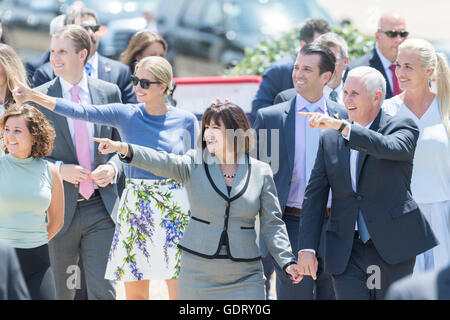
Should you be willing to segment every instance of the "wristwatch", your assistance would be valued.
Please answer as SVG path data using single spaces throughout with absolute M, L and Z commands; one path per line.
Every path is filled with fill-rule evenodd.
M 343 119 L 341 126 L 336 130 L 340 133 L 342 133 L 342 132 L 345 128 L 347 126 L 347 122 L 344 120 Z

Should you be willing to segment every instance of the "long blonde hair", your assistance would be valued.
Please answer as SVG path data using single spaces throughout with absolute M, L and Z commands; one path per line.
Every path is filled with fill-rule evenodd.
M 5 99 L 12 99 L 12 92 L 15 88 L 14 77 L 16 77 L 20 82 L 24 83 L 28 83 L 25 68 L 22 62 L 17 54 L 12 47 L 6 44 L 0 44 L 0 67 L 2 67 L 6 76 L 7 86 L 8 89 L 6 95 Z
M 440 53 L 436 53 L 432 45 L 428 41 L 421 39 L 407 39 L 399 46 L 399 50 L 408 49 L 415 51 L 417 53 L 419 61 L 424 68 L 434 68 L 433 76 L 435 76 L 437 81 L 437 97 L 441 116 L 449 137 L 450 137 L 450 70 L 446 59 L 444 55 Z

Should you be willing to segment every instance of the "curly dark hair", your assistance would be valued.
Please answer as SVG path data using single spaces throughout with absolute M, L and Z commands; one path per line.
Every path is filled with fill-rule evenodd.
M 53 127 L 43 114 L 43 113 L 34 107 L 26 104 L 22 105 L 9 105 L 9 107 L 5 113 L 0 119 L 0 139 L 3 140 L 5 126 L 7 121 L 11 117 L 21 117 L 24 119 L 28 129 L 33 138 L 32 150 L 30 156 L 36 158 L 40 159 L 51 155 L 53 148 L 53 143 L 56 135 Z M 5 153 L 10 153 L 4 144 L 2 148 Z

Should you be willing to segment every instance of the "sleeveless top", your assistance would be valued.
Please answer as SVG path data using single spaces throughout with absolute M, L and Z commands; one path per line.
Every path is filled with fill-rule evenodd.
M 46 226 L 46 212 L 51 202 L 52 176 L 47 161 L 30 157 L 25 159 L 17 158 L 10 154 L 0 157 L 0 238 L 9 242 L 12 247 L 25 249 L 35 248 L 48 243 L 48 236 Z
M 450 140 L 440 114 L 437 97 L 435 97 L 432 103 L 420 119 L 408 108 L 398 96 L 396 96 L 384 102 L 382 107 L 385 112 L 393 116 L 398 115 L 409 117 L 415 121 L 419 128 L 420 134 L 418 139 L 414 157 L 413 171 L 411 183 L 411 189 L 414 199 L 419 203 L 436 203 L 450 200 Z

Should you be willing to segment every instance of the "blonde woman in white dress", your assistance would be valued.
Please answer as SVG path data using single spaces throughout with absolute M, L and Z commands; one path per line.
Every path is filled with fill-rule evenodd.
M 432 269 L 440 269 L 450 263 L 450 129 L 449 119 L 450 99 L 450 72 L 446 59 L 442 54 L 436 53 L 430 43 L 421 39 L 409 39 L 400 45 L 397 60 L 396 74 L 403 93 L 386 101 L 383 106 L 384 111 L 392 115 L 400 115 L 412 118 L 418 125 L 420 132 L 415 153 L 411 186 L 413 196 L 441 244 L 416 257 L 415 274 Z M 430 89 L 429 82 L 432 77 L 437 77 L 437 95 Z

